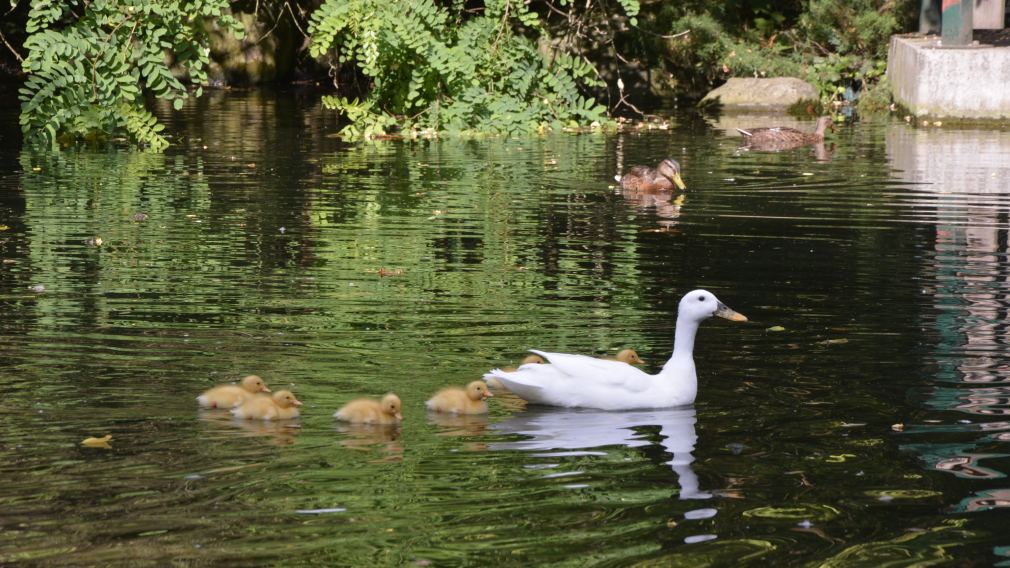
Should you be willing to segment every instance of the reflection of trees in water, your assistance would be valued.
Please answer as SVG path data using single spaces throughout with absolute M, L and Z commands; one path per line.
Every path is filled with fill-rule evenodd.
M 933 387 L 928 404 L 937 410 L 952 410 L 973 415 L 972 422 L 1010 414 L 1010 368 L 1004 363 L 1007 346 L 1010 342 L 1010 287 L 1010 265 L 1007 261 L 1010 224 L 1006 164 L 1010 163 L 1010 136 L 998 131 L 921 131 L 897 125 L 888 131 L 888 152 L 893 166 L 909 181 L 924 183 L 922 204 L 933 209 L 937 223 L 930 269 L 939 343 L 935 348 L 938 385 Z M 1004 434 L 991 434 L 964 444 L 911 444 L 905 447 L 919 454 L 933 469 L 971 480 L 1004 479 L 1008 474 L 993 465 L 981 466 L 980 461 L 998 461 L 1010 455 L 983 450 L 1004 441 Z M 1005 496 L 1010 489 L 993 489 L 965 499 L 958 508 L 962 510 L 1010 506 Z M 964 437 L 1005 429 L 1007 422 L 984 422 L 955 428 Z M 937 432 L 924 425 L 923 432 Z

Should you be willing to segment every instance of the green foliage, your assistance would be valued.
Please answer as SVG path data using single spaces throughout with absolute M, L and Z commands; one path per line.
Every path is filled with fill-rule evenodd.
M 547 55 L 538 50 L 535 40 L 515 33 L 521 27 L 532 33 L 543 32 L 539 16 L 525 3 L 512 0 L 488 0 L 479 14 L 468 13 L 463 3 L 454 3 L 448 8 L 437 5 L 431 0 L 326 0 L 311 17 L 312 56 L 333 56 L 335 66 L 352 65 L 369 80 L 370 86 L 362 101 L 336 97 L 327 98 L 323 103 L 344 113 L 351 124 L 341 132 L 345 136 L 370 138 L 384 133 L 395 127 L 411 131 L 522 134 L 562 125 L 586 125 L 607 120 L 607 109 L 581 93 L 581 88 L 602 85 L 594 68 L 586 59 L 561 52 Z M 628 15 L 634 17 L 639 6 L 636 0 L 621 1 Z
M 691 30 L 683 40 L 674 44 L 670 50 L 673 65 L 681 71 L 677 75 L 684 90 L 694 93 L 702 93 L 710 88 L 713 84 L 730 76 L 752 76 L 763 77 L 799 75 L 802 71 L 802 66 L 788 55 L 789 47 L 772 42 L 752 42 L 739 38 L 735 38 L 709 13 L 690 13 L 678 19 L 672 28 L 675 32 Z
M 883 77 L 888 42 L 891 35 L 899 31 L 911 4 L 910 0 L 813 0 L 800 6 L 756 3 L 744 18 L 739 10 L 729 10 L 722 4 L 690 2 L 670 11 L 671 29 L 674 33 L 690 30 L 690 34 L 668 48 L 668 66 L 679 82 L 679 89 L 696 97 L 729 76 L 793 76 L 807 79 L 818 88 L 824 104 L 852 102 L 874 85 Z M 873 95 L 879 98 L 884 94 L 879 91 Z M 864 108 L 878 108 L 879 103 Z
M 798 26 L 802 40 L 811 44 L 815 43 L 836 53 L 858 55 L 865 58 L 885 58 L 890 35 L 898 30 L 898 21 L 894 8 L 880 12 L 882 2 L 875 0 L 811 0 L 808 11 L 799 17 Z
M 188 72 L 191 81 L 198 85 L 205 83 L 208 52 L 204 21 L 213 19 L 226 29 L 241 35 L 241 25 L 229 14 L 227 0 L 162 0 L 158 2 L 139 0 L 97 0 L 81 5 L 70 0 L 35 0 L 31 6 L 26 29 L 29 34 L 24 46 L 29 52 L 22 65 L 28 77 L 20 92 L 22 107 L 20 123 L 29 141 L 52 145 L 61 140 L 82 137 L 92 139 L 125 133 L 138 143 L 159 151 L 168 146 L 167 140 L 160 134 L 163 128 L 145 107 L 145 93 L 172 102 L 176 109 L 181 108 L 188 95 L 187 88 L 175 76 L 167 64 L 166 53 L 173 53 L 175 63 Z

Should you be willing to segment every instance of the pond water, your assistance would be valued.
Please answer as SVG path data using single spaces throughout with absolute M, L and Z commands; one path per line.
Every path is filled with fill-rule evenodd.
M 311 94 L 213 93 L 180 112 L 161 111 L 176 144 L 167 153 L 79 150 L 48 153 L 18 149 L 15 117 L 6 113 L 0 162 L 0 565 L 532 565 L 1010 565 L 1010 358 L 1008 229 L 1010 225 L 1010 133 L 1003 131 L 916 128 L 899 121 L 841 127 L 819 160 L 812 149 L 776 154 L 738 152 L 732 122 L 677 113 L 666 130 L 508 140 L 459 140 L 344 144 L 331 135 L 337 125 Z M 706 321 L 695 348 L 701 390 L 692 408 L 612 413 L 523 407 L 516 398 L 496 396 L 487 417 L 429 417 L 423 403 L 440 386 L 467 383 L 494 366 L 513 364 L 530 348 L 604 355 L 632 345 L 655 371 L 670 354 L 677 301 L 695 287 L 706 287 L 752 322 Z M 294 391 L 306 406 L 294 423 L 241 423 L 217 412 L 198 412 L 194 398 L 206 388 L 253 372 Z M 623 194 L 612 187 L 616 171 L 669 156 L 681 161 L 687 197 Z M 404 400 L 401 428 L 356 428 L 336 424 L 331 414 L 350 398 L 393 391 Z M 108 434 L 110 448 L 82 447 L 81 439 Z

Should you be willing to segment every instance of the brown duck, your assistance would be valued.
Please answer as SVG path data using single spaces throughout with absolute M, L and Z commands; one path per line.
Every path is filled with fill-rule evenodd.
M 825 131 L 834 124 L 829 116 L 819 117 L 816 123 L 816 130 L 812 133 L 806 133 L 792 128 L 784 127 L 758 128 L 747 130 L 737 129 L 744 137 L 744 146 L 758 150 L 786 150 L 823 142 Z
M 682 190 L 687 189 L 680 175 L 681 169 L 679 163 L 671 158 L 667 158 L 660 162 L 656 169 L 646 166 L 634 166 L 623 176 L 616 179 L 623 189 L 648 191 L 669 190 L 676 186 Z

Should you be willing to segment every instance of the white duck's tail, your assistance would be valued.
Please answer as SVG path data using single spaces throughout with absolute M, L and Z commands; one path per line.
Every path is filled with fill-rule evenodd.
M 542 396 L 542 387 L 530 381 L 520 372 L 507 372 L 496 368 L 485 374 L 483 378 L 487 382 L 497 379 L 507 389 L 520 397 L 530 402 L 541 402 Z

